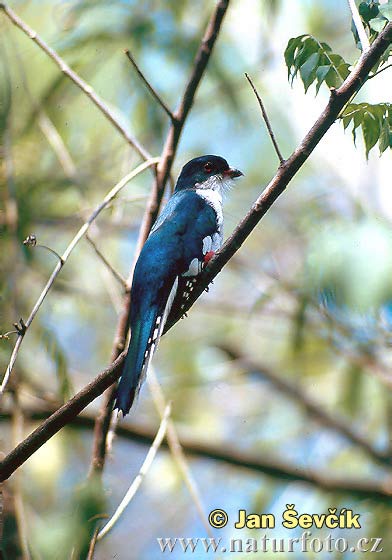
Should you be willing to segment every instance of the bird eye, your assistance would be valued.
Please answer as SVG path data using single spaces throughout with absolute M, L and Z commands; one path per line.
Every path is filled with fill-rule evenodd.
M 213 166 L 211 162 L 207 162 L 204 166 L 204 170 L 208 173 L 209 173 L 213 170 Z

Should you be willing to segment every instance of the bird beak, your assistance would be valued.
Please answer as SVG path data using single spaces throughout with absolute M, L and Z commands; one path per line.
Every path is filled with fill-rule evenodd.
M 235 178 L 238 177 L 243 176 L 243 173 L 239 170 L 234 168 L 230 168 L 226 170 L 223 173 L 224 176 L 227 176 L 231 178 Z

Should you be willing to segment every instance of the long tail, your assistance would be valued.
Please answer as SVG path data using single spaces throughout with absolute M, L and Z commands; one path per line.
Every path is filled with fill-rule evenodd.
M 171 287 L 164 309 L 151 309 L 147 315 L 140 317 L 132 324 L 131 335 L 131 339 L 122 374 L 117 391 L 116 402 L 114 408 L 121 410 L 124 417 L 129 411 L 144 379 L 153 355 L 158 344 L 175 297 L 178 285 L 178 278 L 175 278 L 173 285 Z
M 129 411 L 137 394 L 143 379 L 145 371 L 146 355 L 152 347 L 149 341 L 152 329 L 155 322 L 155 317 L 153 314 L 149 320 L 139 321 L 132 327 L 131 339 L 122 374 L 117 390 L 115 408 L 119 409 L 125 416 Z

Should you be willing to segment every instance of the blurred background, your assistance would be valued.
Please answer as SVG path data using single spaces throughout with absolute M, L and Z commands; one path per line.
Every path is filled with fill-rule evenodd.
M 295 504 L 299 513 L 324 513 L 330 508 L 350 508 L 361 515 L 361 530 L 311 530 L 314 537 L 346 537 L 353 546 L 359 537 L 383 537 L 384 558 L 390 558 L 392 521 L 389 497 L 392 482 L 390 460 L 392 423 L 391 374 L 392 269 L 391 202 L 392 157 L 371 151 L 367 162 L 360 133 L 354 146 L 351 131 L 336 123 L 256 230 L 188 314 L 162 340 L 153 365 L 166 399 L 172 401 L 172 416 L 181 439 L 196 448 L 187 457 L 206 512 L 218 507 L 227 511 L 231 522 L 213 535 L 223 538 L 300 537 L 303 529 L 284 530 L 279 522 L 287 504 Z M 25 236 L 34 233 L 40 242 L 61 254 L 85 219 L 113 186 L 141 160 L 97 109 L 31 40 L 2 16 L 0 24 L 1 90 L 1 333 L 12 330 L 12 324 L 29 313 L 57 261 L 55 256 L 41 247 L 23 247 Z M 225 235 L 232 231 L 276 171 L 278 162 L 244 72 L 250 73 L 263 99 L 283 155 L 288 157 L 325 106 L 329 91 L 324 85 L 316 98 L 314 85 L 305 96 L 302 82 L 288 83 L 283 54 L 289 38 L 308 32 L 353 63 L 358 59 L 347 3 L 338 0 L 233 0 L 185 128 L 173 170 L 174 177 L 189 159 L 207 153 L 220 154 L 246 174 L 228 194 L 225 204 Z M 169 120 L 138 78 L 122 50 L 129 48 L 147 77 L 171 108 L 175 108 L 190 73 L 193 58 L 215 3 L 206 1 L 44 0 L 10 2 L 10 6 L 55 49 L 102 97 L 153 156 L 160 156 Z M 63 402 L 94 378 L 109 362 L 117 322 L 122 304 L 122 288 L 86 240 L 82 240 L 59 276 L 24 341 L 3 406 L 0 445 L 5 454 L 37 425 L 40 413 Z M 91 457 L 93 419 L 101 401 L 97 399 L 74 425 L 63 430 L 33 455 L 3 491 L 6 500 L 5 551 L 15 550 L 12 512 L 15 507 L 32 558 L 69 558 L 81 507 L 75 511 L 75 498 L 85 480 Z M 111 533 L 96 546 L 95 559 L 148 559 L 160 557 L 156 537 L 206 537 L 206 529 L 177 464 L 166 448 L 162 448 L 131 504 Z M 140 224 L 152 183 L 149 170 L 129 185 L 92 226 L 91 237 L 116 270 L 126 277 L 132 263 Z M 155 435 L 160 420 L 146 383 L 136 407 L 121 425 L 130 426 L 114 439 L 104 473 L 107 515 L 111 515 L 138 472 L 148 450 L 148 441 L 136 441 L 132 427 Z M 234 530 L 238 509 L 276 514 L 278 527 L 267 530 Z M 391 70 L 385 72 L 365 86 L 355 101 L 388 102 L 392 88 Z M 349 558 L 350 552 L 264 553 L 262 558 Z M 1 372 L 5 372 L 15 336 L 0 341 Z M 221 557 L 199 551 L 192 558 Z M 227 454 L 228 460 L 214 460 L 214 452 Z M 239 465 L 229 461 L 235 452 Z M 169 557 L 183 557 L 179 550 Z

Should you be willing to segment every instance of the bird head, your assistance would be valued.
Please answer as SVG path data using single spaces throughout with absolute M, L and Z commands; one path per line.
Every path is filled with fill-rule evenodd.
M 226 160 L 220 156 L 212 155 L 205 155 L 200 157 L 192 159 L 183 167 L 176 184 L 176 191 L 187 189 L 211 189 L 221 191 L 230 186 L 232 179 L 244 175 L 239 169 L 231 168 Z

